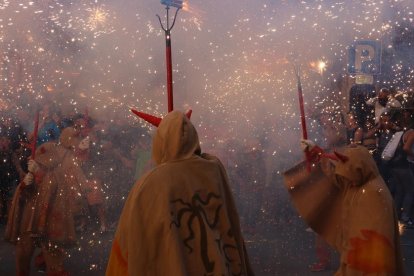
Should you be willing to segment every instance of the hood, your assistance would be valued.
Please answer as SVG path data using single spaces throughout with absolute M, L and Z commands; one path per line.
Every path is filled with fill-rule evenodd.
M 79 144 L 81 140 L 80 136 L 79 138 L 79 134 L 74 128 L 70 127 L 66 127 L 68 128 L 63 129 L 59 139 L 60 139 L 60 143 L 63 147 L 71 149 L 76 148 Z
M 193 125 L 184 113 L 177 111 L 172 111 L 164 118 L 162 120 L 158 127 L 155 135 L 153 139 L 152 156 L 157 165 L 167 162 L 175 160 L 185 159 L 189 158 L 196 153 L 200 153 L 200 148 L 198 135 Z
M 36 153 L 35 161 L 48 169 L 54 168 L 56 166 L 61 163 L 62 160 L 67 150 L 53 142 L 46 142 L 37 148 Z
M 336 162 L 335 167 L 335 174 L 341 176 L 349 181 L 353 183 L 353 185 L 359 186 L 363 185 L 372 179 L 378 177 L 379 173 L 378 169 L 375 162 L 373 158 L 369 152 L 365 147 L 361 146 L 355 146 L 353 145 L 346 148 L 343 153 L 345 155 L 350 159 L 346 162 Z

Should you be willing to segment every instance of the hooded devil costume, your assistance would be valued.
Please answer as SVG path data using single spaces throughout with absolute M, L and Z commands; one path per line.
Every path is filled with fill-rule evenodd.
M 22 233 L 29 232 L 33 235 L 39 236 L 47 239 L 48 243 L 50 243 L 64 246 L 74 244 L 76 240 L 74 221 L 75 212 L 78 212 L 79 205 L 86 203 L 81 193 L 82 187 L 87 181 L 77 161 L 72 152 L 64 147 L 53 142 L 47 142 L 39 147 L 36 152 L 36 156 L 35 160 L 40 168 L 35 178 L 35 183 L 34 187 L 21 188 L 17 190 L 13 200 L 11 209 L 10 216 L 6 230 L 6 239 L 14 243 Z M 21 203 L 26 201 L 26 205 Z M 25 210 L 30 208 L 30 212 Z
M 79 202 L 83 200 L 80 191 L 86 180 L 71 151 L 53 142 L 46 142 L 37 149 L 35 160 L 38 167 L 33 183 L 27 187 L 22 181 L 14 195 L 5 234 L 6 240 L 17 245 L 16 261 L 18 275 L 27 275 L 30 270 L 30 263 L 35 245 L 41 247 L 46 262 L 48 273 L 54 272 L 63 275 L 63 248 L 76 245 L 76 238 L 74 216 L 79 206 Z
M 187 117 L 181 112 L 171 111 L 161 122 L 153 140 L 152 156 L 157 166 L 138 181 L 132 189 L 124 206 L 114 240 L 108 265 L 106 275 L 253 275 L 249 263 L 240 229 L 238 216 L 230 190 L 225 170 L 218 158 L 205 154 L 200 154 L 200 147 L 197 132 Z
M 361 146 L 350 146 L 344 150 L 343 155 L 336 154 L 341 158 L 334 162 L 324 158 L 313 167 L 311 173 L 306 170 L 303 162 L 285 173 L 285 182 L 295 206 L 300 214 L 313 230 L 321 236 L 340 253 L 340 266 L 335 275 L 340 276 L 346 275 L 359 276 L 379 275 L 386 276 L 405 276 L 400 250 L 399 234 L 396 213 L 391 195 L 379 173 L 375 163 L 367 149 Z M 319 155 L 323 156 L 320 151 Z

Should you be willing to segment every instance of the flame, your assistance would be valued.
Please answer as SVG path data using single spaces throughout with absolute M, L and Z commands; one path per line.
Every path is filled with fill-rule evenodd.
M 327 62 L 322 60 L 316 60 L 318 61 L 313 61 L 309 63 L 309 66 L 315 71 L 322 75 L 325 70 L 326 70 Z
M 324 61 L 320 60 L 319 62 L 318 60 L 317 67 L 320 71 L 320 72 L 324 72 L 322 71 L 325 70 L 326 66 L 326 63 Z
M 199 20 L 201 20 L 202 16 L 204 13 L 201 9 L 194 5 L 193 4 L 190 6 L 188 1 L 183 1 L 182 11 L 188 12 L 194 15 Z
M 185 11 L 189 12 L 190 11 L 190 7 L 189 6 L 188 1 L 183 1 L 183 3 L 182 10 Z

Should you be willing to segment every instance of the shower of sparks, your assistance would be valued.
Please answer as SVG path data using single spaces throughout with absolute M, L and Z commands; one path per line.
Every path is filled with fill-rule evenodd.
M 317 67 L 319 71 L 319 72 L 321 75 L 326 68 L 326 63 L 323 61 L 318 61 Z
M 225 166 L 240 166 L 238 153 L 253 149 L 262 151 L 265 155 L 268 175 L 276 174 L 279 182 L 283 172 L 303 156 L 298 146 L 301 129 L 297 99 L 297 83 L 292 68 L 291 56 L 295 53 L 295 63 L 301 66 L 301 77 L 310 138 L 322 146 L 325 138 L 321 132 L 320 114 L 347 112 L 349 86 L 353 80 L 347 73 L 348 47 L 357 40 L 375 40 L 381 42 L 383 54 L 381 74 L 375 77 L 378 87 L 385 86 L 394 88 L 402 102 L 414 102 L 414 57 L 412 53 L 414 38 L 414 0 L 359 1 L 355 0 L 273 1 L 264 0 L 248 1 L 210 1 L 193 0 L 185 2 L 174 27 L 172 45 L 174 88 L 174 106 L 180 110 L 194 109 L 192 121 L 197 127 L 203 151 L 214 153 L 226 161 Z M 32 116 L 35 107 L 49 101 L 61 107 L 63 113 L 85 113 L 85 106 L 91 118 L 98 124 L 118 122 L 122 119 L 131 124 L 148 126 L 130 114 L 130 107 L 162 117 L 167 109 L 164 34 L 155 15 L 164 9 L 158 1 L 128 0 L 94 0 L 88 1 L 46 0 L 0 0 L 0 111 L 16 112 L 27 109 Z M 96 248 L 109 241 L 95 233 L 92 238 L 80 237 L 85 246 L 77 248 L 82 252 Z M 105 264 L 92 261 L 86 269 L 100 271 Z M 110 206 L 116 201 L 110 193 L 105 194 L 106 206 Z M 109 133 L 109 129 L 100 129 L 99 134 Z M 112 173 L 117 167 L 112 165 L 107 170 Z M 276 184 L 271 182 L 270 186 L 276 189 Z M 399 225 L 401 235 L 405 229 Z M 125 193 L 118 201 L 126 199 Z
M 315 62 L 314 61 L 309 63 L 310 66 L 313 70 L 322 75 L 325 70 L 326 70 L 327 64 L 326 62 L 322 60 L 319 60 Z
M 104 26 L 107 20 L 107 18 L 109 14 L 103 8 L 99 7 L 94 7 L 96 8 L 88 9 L 87 10 L 90 14 L 88 19 L 87 22 L 87 26 L 91 29 L 89 30 L 93 31 L 97 30 L 100 26 Z

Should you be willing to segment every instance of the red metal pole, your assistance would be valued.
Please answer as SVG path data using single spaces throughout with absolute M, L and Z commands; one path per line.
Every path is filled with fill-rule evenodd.
M 39 109 L 36 113 L 35 118 L 34 130 L 33 139 L 31 147 L 31 158 L 34 159 L 35 159 L 36 146 L 38 137 L 39 118 Z
M 89 120 L 89 115 L 88 108 L 86 105 L 84 115 L 85 122 L 86 120 L 88 124 Z
M 302 88 L 299 72 L 298 70 L 296 73 L 297 77 L 298 93 L 299 102 L 301 118 L 302 134 L 303 139 L 307 140 L 308 138 L 307 128 L 306 123 L 306 119 L 304 107 L 303 93 Z M 309 149 L 305 151 L 305 155 L 307 171 L 310 172 L 311 170 L 310 154 Z
M 167 76 L 167 85 L 168 105 L 168 112 L 171 112 L 173 109 L 173 93 L 172 72 L 172 66 L 171 45 L 171 41 L 170 30 L 166 30 L 165 32 L 166 40 L 166 56 Z
M 305 112 L 304 107 L 304 103 L 303 96 L 302 87 L 299 75 L 297 76 L 298 80 L 298 91 L 300 110 L 301 117 L 302 133 L 303 139 L 308 139 L 307 129 L 306 122 Z

